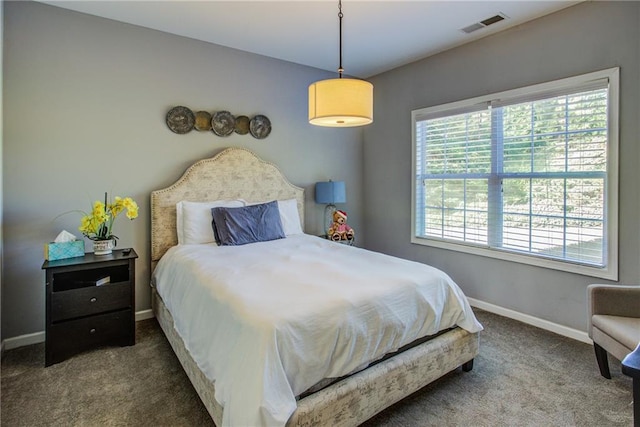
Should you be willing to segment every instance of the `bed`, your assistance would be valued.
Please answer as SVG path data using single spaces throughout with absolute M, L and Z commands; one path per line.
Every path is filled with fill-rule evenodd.
M 430 267 L 295 232 L 282 239 L 239 246 L 219 246 L 214 243 L 183 245 L 185 236 L 176 232 L 187 217 L 178 203 L 240 200 L 246 205 L 277 200 L 282 212 L 286 200 L 289 217 L 281 217 L 283 225 L 296 212 L 302 230 L 304 222 L 304 190 L 291 184 L 275 165 L 264 161 L 248 150 L 230 147 L 210 159 L 201 160 L 192 165 L 175 184 L 151 194 L 151 238 L 152 302 L 154 314 L 190 380 L 216 425 L 356 426 L 412 393 L 457 368 L 469 371 L 478 352 L 481 326 L 475 318 L 462 292 L 444 273 Z M 325 313 L 332 295 L 341 293 L 340 283 L 355 283 L 358 273 L 369 268 L 330 270 L 327 277 L 318 271 L 308 275 L 302 273 L 313 270 L 319 260 L 329 260 L 334 256 L 361 266 L 370 265 L 372 270 L 365 287 L 352 288 L 344 314 Z M 397 321 L 400 333 L 390 333 L 389 324 L 378 327 L 371 314 L 372 305 L 388 308 L 397 307 L 410 318 L 425 314 L 430 320 Z M 402 272 L 410 305 L 383 288 L 386 271 Z M 349 336 L 350 326 L 340 326 L 340 316 L 354 318 L 368 340 L 376 340 L 374 345 Z M 438 289 L 414 284 L 414 276 L 426 273 L 439 285 Z M 360 294 L 377 292 L 381 303 L 362 302 Z M 272 317 L 274 326 L 258 327 L 268 338 L 263 341 L 254 329 Z M 313 295 L 314 306 L 296 302 L 306 294 Z M 289 294 L 298 282 L 306 284 L 299 296 Z M 422 302 L 422 293 L 435 295 L 438 302 L 428 301 Z M 266 343 L 249 352 L 252 338 Z M 269 271 L 261 264 L 264 254 L 269 254 Z M 234 292 L 245 293 L 251 301 L 239 300 Z M 270 362 L 267 367 L 257 366 L 256 359 Z M 262 313 L 258 304 L 273 304 Z M 330 361 L 313 356 L 326 353 Z M 237 346 L 243 353 L 226 351 Z M 266 292 L 256 298 L 251 292 Z M 256 377 L 260 386 L 250 386 Z M 285 344 L 300 350 L 287 350 Z M 328 290 L 318 291 L 325 283 Z

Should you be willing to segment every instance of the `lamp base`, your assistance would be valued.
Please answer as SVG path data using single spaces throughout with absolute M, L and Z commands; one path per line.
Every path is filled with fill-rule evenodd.
M 335 205 L 333 204 L 329 204 L 325 206 L 324 217 L 324 233 L 328 235 L 329 231 L 329 229 L 333 221 L 333 215 L 336 210 L 337 210 Z

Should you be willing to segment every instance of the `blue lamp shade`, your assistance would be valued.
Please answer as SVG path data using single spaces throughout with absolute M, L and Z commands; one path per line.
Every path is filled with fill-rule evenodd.
M 327 204 L 346 203 L 346 193 L 344 181 L 329 181 L 327 182 L 317 182 L 315 186 L 315 201 L 319 204 Z

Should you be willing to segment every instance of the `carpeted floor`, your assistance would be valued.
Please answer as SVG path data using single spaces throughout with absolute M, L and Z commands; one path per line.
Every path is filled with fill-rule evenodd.
M 591 346 L 477 309 L 477 316 L 486 328 L 481 334 L 480 353 L 471 372 L 465 373 L 458 369 L 371 419 L 365 426 L 627 426 L 633 425 L 632 412 L 631 379 L 621 374 L 618 361 L 610 359 L 612 380 L 606 380 L 599 375 Z M 44 343 L 6 351 L 2 359 L 0 421 L 5 426 L 214 426 L 155 320 L 137 322 L 137 344 L 132 347 L 105 348 L 81 354 L 44 369 Z

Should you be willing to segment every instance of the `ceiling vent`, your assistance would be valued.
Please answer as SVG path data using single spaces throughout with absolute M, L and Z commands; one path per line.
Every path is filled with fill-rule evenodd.
M 470 25 L 460 30 L 468 34 L 496 23 L 508 18 L 507 16 L 502 13 L 498 13 L 497 15 L 487 18 L 479 22 Z

